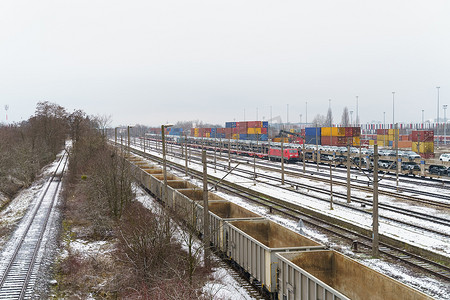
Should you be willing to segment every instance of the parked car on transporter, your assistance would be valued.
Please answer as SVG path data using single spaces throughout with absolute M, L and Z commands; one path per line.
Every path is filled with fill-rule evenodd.
M 446 176 L 450 175 L 450 171 L 446 166 L 442 165 L 430 165 L 428 169 L 428 172 L 431 174 L 436 174 L 440 176 Z
M 445 154 L 441 154 L 439 159 L 440 161 L 444 161 L 449 162 L 450 160 L 450 153 L 443 153 Z

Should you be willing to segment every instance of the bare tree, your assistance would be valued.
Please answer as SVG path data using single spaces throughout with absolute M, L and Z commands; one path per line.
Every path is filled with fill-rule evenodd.
M 312 122 L 311 122 L 314 127 L 321 127 L 326 126 L 326 120 L 327 120 L 325 116 L 318 114 L 314 117 L 314 118 Z
M 331 127 L 333 122 L 333 117 L 331 108 L 328 108 L 327 114 L 324 126 L 328 126 Z
M 350 126 L 350 121 L 348 108 L 346 107 L 345 106 L 342 114 L 341 123 L 342 126 L 346 127 Z

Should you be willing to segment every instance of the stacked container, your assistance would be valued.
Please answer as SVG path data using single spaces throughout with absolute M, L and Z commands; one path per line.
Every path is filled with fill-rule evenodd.
M 412 150 L 418 153 L 423 157 L 425 158 L 429 158 L 434 157 L 434 132 L 431 130 L 424 130 L 422 131 L 413 131 L 412 134 Z
M 312 127 L 310 128 L 305 128 L 305 143 L 308 144 L 316 144 L 321 145 L 321 127 Z
M 183 134 L 183 128 L 167 128 L 167 132 L 165 132 L 169 135 L 173 135 L 180 136 Z
M 321 139 L 322 145 L 343 146 L 351 145 L 354 146 L 360 146 L 360 127 L 321 127 Z

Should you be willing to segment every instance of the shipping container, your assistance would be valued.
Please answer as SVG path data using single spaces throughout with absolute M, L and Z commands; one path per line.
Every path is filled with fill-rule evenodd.
M 225 125 L 226 128 L 236 128 L 236 122 L 226 122 Z
M 388 129 L 377 129 L 376 132 L 377 135 L 388 135 L 389 133 Z
M 277 291 L 277 259 L 275 255 L 278 252 L 314 249 L 324 249 L 322 245 L 276 223 L 268 220 L 251 220 L 247 221 L 234 221 L 226 223 L 224 230 L 227 257 L 230 257 L 246 271 L 254 276 L 268 292 L 273 293 Z
M 237 133 L 240 134 L 247 134 L 247 130 L 249 130 L 245 127 L 237 127 Z
M 266 134 L 267 136 L 268 132 L 268 128 L 261 128 L 261 134 Z
M 412 134 L 412 141 L 415 142 L 433 142 L 434 140 L 434 132 L 431 130 L 423 130 L 421 131 L 413 131 Z
M 268 141 L 268 135 L 266 134 L 261 134 L 261 141 Z
M 338 137 L 336 136 L 331 136 L 333 137 L 327 136 L 322 135 L 321 138 L 321 145 L 337 146 L 338 142 Z
M 419 153 L 434 153 L 434 142 L 412 142 L 412 151 Z
M 412 141 L 399 141 L 398 143 L 398 147 L 404 149 L 411 149 L 412 145 Z
M 327 137 L 333 136 L 337 137 L 338 135 L 338 127 L 322 127 L 321 130 L 321 136 L 329 136 Z
M 313 250 L 311 251 L 303 251 L 284 253 L 280 252 L 275 255 L 278 259 L 279 273 L 279 284 L 278 299 L 293 299 L 300 300 L 321 299 L 326 300 L 330 299 L 339 300 L 347 299 L 358 300 L 364 300 L 369 299 L 374 300 L 409 299 L 419 300 L 432 299 L 429 296 L 396 280 L 378 272 L 334 250 Z
M 373 140 L 369 140 L 369 145 L 375 145 L 375 142 L 377 141 Z
M 337 136 L 345 136 L 345 127 L 337 127 Z
M 269 125 L 268 121 L 262 121 L 262 127 L 264 128 L 268 128 L 269 126 Z
M 246 128 L 244 129 L 248 128 L 248 126 L 247 122 L 236 122 L 236 127 L 239 128 Z
M 261 121 L 248 121 L 247 124 L 248 127 L 251 128 L 249 127 L 254 128 L 261 128 L 262 126 Z
M 239 138 L 239 134 L 232 134 L 232 139 L 238 140 Z
M 306 134 L 305 139 L 306 144 L 316 144 L 321 145 L 321 136 L 314 136 L 316 135 L 312 136 L 307 135 Z
M 359 147 L 361 143 L 360 137 L 358 136 L 354 136 L 353 139 L 353 144 L 351 145 L 356 146 L 358 146 Z
M 352 145 L 353 143 L 353 137 L 339 136 L 337 138 L 337 144 L 335 145 L 339 146 L 343 146 Z
M 321 127 L 311 127 L 309 128 L 305 128 L 305 134 L 308 136 L 316 136 L 320 137 L 321 135 Z
M 261 128 L 248 128 L 247 131 L 248 134 L 260 134 L 262 133 Z

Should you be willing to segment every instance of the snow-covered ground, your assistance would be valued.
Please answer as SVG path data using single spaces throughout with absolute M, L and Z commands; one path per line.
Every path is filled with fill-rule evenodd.
M 227 180 L 272 196 L 281 199 L 319 211 L 324 214 L 371 229 L 372 219 L 370 214 L 359 213 L 354 210 L 344 207 L 335 205 L 331 211 L 329 203 L 316 200 L 304 195 L 275 188 L 260 182 L 254 184 L 253 180 L 244 179 L 232 173 L 226 176 Z M 400 267 L 391 265 L 378 259 L 374 259 L 355 254 L 350 250 L 350 246 L 335 246 L 342 252 L 357 259 L 361 262 L 381 272 L 404 282 L 440 299 L 450 299 L 450 285 L 444 282 L 412 274 Z M 397 223 L 380 219 L 379 233 L 396 239 L 446 256 L 450 256 L 450 241 L 441 235 L 436 234 L 424 233 L 417 229 Z M 220 196 L 296 231 L 300 229 L 296 223 L 277 216 L 270 215 L 266 209 L 250 204 L 239 198 L 218 192 Z M 414 210 L 445 218 L 450 218 L 449 210 L 436 209 L 418 204 L 413 206 L 409 203 L 404 203 L 387 196 L 379 195 L 379 202 L 404 207 Z M 330 244 L 326 237 L 308 228 L 303 228 L 304 234 L 325 244 Z M 228 171 L 218 168 L 214 169 L 212 161 L 208 168 L 208 174 L 222 179 Z M 285 177 L 286 179 L 295 180 L 302 183 L 329 188 L 326 184 L 305 179 Z M 427 224 L 433 228 L 450 234 L 450 227 L 436 224 Z M 359 191 L 352 191 L 353 194 L 363 198 L 371 199 L 372 195 L 368 193 Z M 166 159 L 184 166 L 184 160 L 168 155 Z M 397 213 L 380 210 L 381 215 L 399 218 Z M 196 163 L 189 162 L 189 167 L 202 172 L 202 166 Z M 346 193 L 345 187 L 334 186 L 332 190 L 342 193 Z M 253 171 L 253 165 L 240 164 L 239 168 L 245 168 Z M 184 179 L 193 181 L 195 185 L 202 186 L 201 182 L 187 177 Z M 401 219 L 412 222 L 409 217 L 405 216 Z M 162 156 L 152 150 L 151 155 Z M 304 193 L 313 193 L 305 188 Z M 265 172 L 276 177 L 276 173 Z M 175 174 L 182 178 L 184 174 Z M 432 187 L 429 192 L 436 192 Z M 150 152 L 147 147 L 146 152 Z M 232 163 L 232 167 L 237 164 Z

